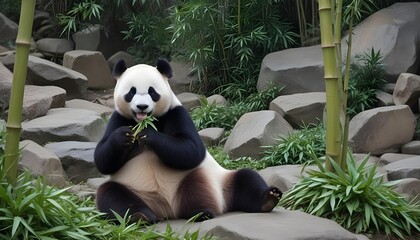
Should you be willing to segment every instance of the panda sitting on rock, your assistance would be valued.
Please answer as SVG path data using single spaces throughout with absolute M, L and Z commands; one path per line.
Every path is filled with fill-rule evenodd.
M 95 149 L 94 158 L 96 166 L 101 173 L 110 175 L 110 180 L 98 187 L 96 200 L 98 209 L 113 219 L 113 211 L 122 216 L 128 213 L 132 221 L 143 221 L 154 223 L 164 219 L 189 219 L 195 216 L 199 222 L 230 211 L 257 212 L 270 212 L 277 204 L 282 193 L 275 187 L 269 187 L 257 172 L 249 169 L 229 170 L 222 168 L 207 151 L 188 113 L 172 91 L 168 82 L 172 75 L 172 70 L 167 60 L 159 59 L 156 67 L 142 64 L 127 68 L 124 61 L 119 61 L 112 72 L 117 81 L 114 93 L 115 110 L 110 119 L 105 133 Z M 150 126 L 140 132 L 140 138 L 134 138 L 132 127 L 149 115 L 155 117 L 156 130 Z

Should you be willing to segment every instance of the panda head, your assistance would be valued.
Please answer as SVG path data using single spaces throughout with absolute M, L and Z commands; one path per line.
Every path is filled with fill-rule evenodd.
M 159 59 L 156 67 L 144 64 L 136 65 L 127 69 L 124 61 L 122 60 L 117 63 L 114 68 L 113 74 L 117 81 L 117 82 L 114 92 L 114 100 L 116 111 L 126 118 L 131 118 L 138 122 L 144 120 L 148 114 L 157 117 L 161 116 L 167 112 L 172 105 L 173 97 L 173 93 L 167 80 L 172 77 L 172 70 L 168 62 L 163 59 Z

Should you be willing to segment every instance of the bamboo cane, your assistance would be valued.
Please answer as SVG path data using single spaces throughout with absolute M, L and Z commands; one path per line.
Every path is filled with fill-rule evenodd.
M 338 79 L 336 59 L 336 53 L 333 35 L 333 31 L 331 7 L 331 0 L 319 0 L 319 10 L 321 34 L 321 42 L 324 64 L 324 77 L 326 85 L 326 163 L 327 170 L 333 171 L 330 161 L 331 160 L 338 162 L 341 166 L 339 157 L 341 153 L 341 145 L 339 111 L 340 109 Z
M 4 164 L 6 173 L 7 180 L 13 184 L 16 180 L 18 161 L 19 142 L 20 138 L 21 128 L 22 108 L 25 82 L 27 72 L 28 58 L 30 47 L 34 13 L 36 0 L 22 0 L 18 33 L 16 41 L 16 57 L 13 74 L 12 92 L 11 92 L 8 118 L 6 126 L 7 130 L 5 149 L 5 160 Z

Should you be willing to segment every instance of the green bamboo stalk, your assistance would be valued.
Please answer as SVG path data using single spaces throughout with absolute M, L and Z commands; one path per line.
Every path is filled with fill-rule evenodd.
M 12 92 L 11 92 L 8 118 L 6 126 L 7 130 L 5 149 L 5 161 L 4 163 L 7 179 L 9 183 L 14 184 L 16 180 L 18 162 L 19 140 L 20 140 L 22 111 L 24 89 L 27 72 L 28 58 L 30 47 L 33 22 L 36 0 L 22 0 L 18 33 L 16 41 L 16 57 L 13 74 Z
M 339 94 L 338 76 L 337 72 L 336 55 L 333 33 L 331 1 L 329 0 L 319 0 L 319 10 L 321 34 L 321 42 L 324 64 L 324 77 L 326 85 L 326 164 L 328 170 L 333 171 L 333 168 L 330 162 L 330 159 L 339 163 L 340 164 L 339 157 L 341 153 L 341 136 L 339 114 L 340 107 Z

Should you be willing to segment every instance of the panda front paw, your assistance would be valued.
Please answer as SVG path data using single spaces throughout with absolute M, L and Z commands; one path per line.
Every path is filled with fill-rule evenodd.
M 122 126 L 115 130 L 112 135 L 112 142 L 114 146 L 117 146 L 123 148 L 128 147 L 132 145 L 134 141 L 134 138 L 132 129 L 128 126 Z

